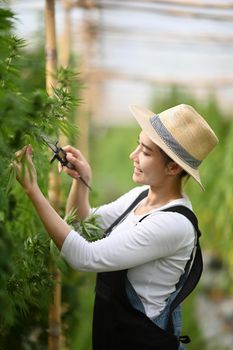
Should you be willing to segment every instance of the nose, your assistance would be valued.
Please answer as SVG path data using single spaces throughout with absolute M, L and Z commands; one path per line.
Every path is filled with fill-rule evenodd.
M 134 162 L 137 158 L 139 149 L 139 145 L 129 156 L 130 160 L 134 160 Z

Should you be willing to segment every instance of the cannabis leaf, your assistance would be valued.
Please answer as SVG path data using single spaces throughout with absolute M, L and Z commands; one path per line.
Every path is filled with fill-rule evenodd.
M 99 215 L 95 214 L 95 212 L 87 217 L 86 219 L 77 221 L 77 211 L 78 210 L 74 209 L 67 214 L 65 218 L 66 222 L 74 228 L 74 230 L 78 231 L 87 241 L 92 242 L 103 238 L 104 234 L 104 231 L 101 226 L 98 220 L 99 216 Z

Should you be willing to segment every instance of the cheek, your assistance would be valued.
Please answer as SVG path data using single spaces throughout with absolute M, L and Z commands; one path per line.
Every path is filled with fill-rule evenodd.
M 156 168 L 156 164 L 154 160 L 152 159 L 154 158 L 144 156 L 143 154 L 139 159 L 140 165 L 140 166 L 144 172 L 145 171 L 147 172 L 151 172 L 153 173 Z
M 164 164 L 162 164 L 156 159 L 149 157 L 145 157 L 145 156 L 140 159 L 140 167 L 144 173 L 152 178 L 156 178 L 161 175 L 162 176 L 163 176 L 165 171 Z

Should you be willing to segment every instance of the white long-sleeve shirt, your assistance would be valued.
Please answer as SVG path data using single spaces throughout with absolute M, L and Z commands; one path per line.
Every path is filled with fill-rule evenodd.
M 191 203 L 184 197 L 179 199 L 172 201 L 162 207 L 151 210 L 150 215 L 140 222 L 138 221 L 145 215 L 138 215 L 134 213 L 134 210 L 114 229 L 108 237 L 94 242 L 88 242 L 76 232 L 72 230 L 66 238 L 62 247 L 61 254 L 74 269 L 85 271 L 90 271 L 101 272 L 128 269 L 128 278 L 139 296 L 145 308 L 146 314 L 150 317 L 155 317 L 161 312 L 165 305 L 165 301 L 171 293 L 175 290 L 175 286 L 184 270 L 185 264 L 189 259 L 194 245 L 195 237 L 194 228 L 188 219 L 179 213 L 171 212 L 162 212 L 161 210 L 171 206 L 180 205 L 184 205 L 191 209 Z M 136 187 L 113 202 L 102 206 L 95 210 L 96 214 L 100 215 L 101 225 L 106 230 L 136 198 L 147 186 Z

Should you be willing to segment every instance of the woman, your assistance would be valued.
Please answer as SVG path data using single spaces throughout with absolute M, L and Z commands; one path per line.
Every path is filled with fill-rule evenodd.
M 179 339 L 181 324 L 180 307 L 176 308 L 172 315 L 173 330 L 167 330 L 169 307 L 177 292 L 184 282 L 187 274 L 187 264 L 193 251 L 195 239 L 195 228 L 187 217 L 177 212 L 168 211 L 178 205 L 191 209 L 191 204 L 182 191 L 182 179 L 191 175 L 203 189 L 198 170 L 200 164 L 218 142 L 217 137 L 203 118 L 190 106 L 182 104 L 169 109 L 157 115 L 143 107 L 130 106 L 131 111 L 142 129 L 139 135 L 137 148 L 129 155 L 134 167 L 133 180 L 139 185 L 115 201 L 97 209 L 103 227 L 108 233 L 104 239 L 90 243 L 86 241 L 65 222 L 53 209 L 40 191 L 36 179 L 36 172 L 32 162 L 32 151 L 30 145 L 17 153 L 18 162 L 14 163 L 18 179 L 34 205 L 47 231 L 60 250 L 62 255 L 72 267 L 79 270 L 98 272 L 93 327 L 93 350 L 138 349 L 174 350 L 179 348 Z M 88 185 L 91 180 L 91 169 L 81 152 L 70 146 L 66 146 L 67 159 L 75 168 L 59 167 L 74 179 L 67 203 L 67 211 L 77 207 L 77 214 L 80 219 L 86 218 L 92 211 L 88 199 L 88 187 L 79 179 L 80 175 Z M 22 171 L 21 159 L 25 157 L 30 171 Z

